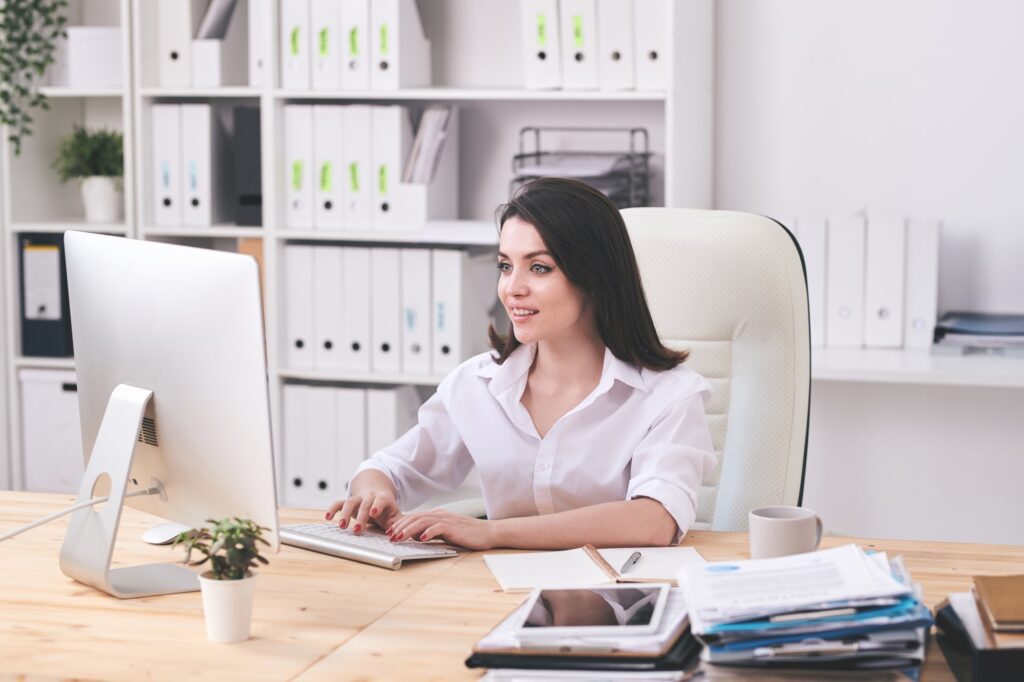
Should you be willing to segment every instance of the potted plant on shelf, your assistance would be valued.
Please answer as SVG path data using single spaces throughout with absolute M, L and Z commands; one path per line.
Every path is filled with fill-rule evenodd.
M 266 529 L 247 519 L 225 518 L 220 520 L 208 519 L 211 527 L 182 533 L 175 539 L 174 546 L 185 545 L 187 552 L 184 562 L 195 567 L 210 561 L 210 569 L 199 576 L 208 639 L 219 642 L 234 642 L 249 639 L 252 608 L 256 575 L 250 571 L 260 563 L 265 565 L 270 562 L 259 553 L 258 542 L 270 546 L 261 535 Z M 189 563 L 194 550 L 203 555 L 200 559 Z
M 62 182 L 76 178 L 81 180 L 81 190 L 85 211 L 86 221 L 90 223 L 111 223 L 120 219 L 123 203 L 121 197 L 121 178 L 123 174 L 123 136 L 119 131 L 100 129 L 91 131 L 76 125 L 73 132 L 62 140 L 54 166 Z

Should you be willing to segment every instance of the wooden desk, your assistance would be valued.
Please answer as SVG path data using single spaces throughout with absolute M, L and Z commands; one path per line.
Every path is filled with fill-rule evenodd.
M 481 674 L 462 665 L 473 644 L 524 597 L 501 593 L 477 552 L 455 559 L 415 563 L 393 572 L 285 546 L 260 573 L 253 619 L 253 639 L 228 646 L 207 642 L 198 592 L 122 601 L 70 580 L 60 572 L 57 559 L 67 522 L 64 518 L 0 544 L 0 673 L 38 677 L 79 677 L 116 680 L 161 679 L 337 680 L 342 679 L 473 679 Z M 1024 571 L 1024 547 L 860 540 L 861 545 L 903 555 L 913 577 L 924 586 L 926 602 L 932 607 L 950 592 L 968 589 L 972 574 L 1009 574 Z M 114 561 L 121 565 L 180 559 L 179 551 L 146 545 L 138 537 L 157 518 L 126 509 Z M 0 531 L 19 526 L 71 503 L 71 496 L 0 491 Z M 684 543 L 696 547 L 707 560 L 734 559 L 747 556 L 745 533 L 692 532 Z M 953 679 L 939 650 L 932 646 L 924 679 Z M 282 523 L 317 520 L 318 512 L 282 510 Z M 828 538 L 827 546 L 843 544 L 849 539 Z

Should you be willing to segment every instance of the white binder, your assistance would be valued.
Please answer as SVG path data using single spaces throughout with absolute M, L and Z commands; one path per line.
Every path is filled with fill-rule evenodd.
M 345 337 L 345 321 L 342 292 L 344 284 L 342 247 L 332 246 L 311 247 L 314 253 L 313 260 L 314 277 L 313 328 L 315 342 L 313 354 L 315 369 L 336 369 L 344 366 L 342 346 L 342 342 Z
M 828 219 L 827 300 L 826 338 L 828 346 L 841 347 L 861 347 L 864 340 L 864 288 L 865 228 L 863 215 Z
M 308 449 L 305 454 L 306 470 L 305 491 L 302 495 L 306 508 L 324 510 L 334 502 L 342 498 L 345 492 L 339 459 L 338 440 L 339 431 L 337 421 L 338 412 L 336 402 L 338 390 L 330 387 L 310 387 L 307 397 L 307 414 L 306 423 L 309 430 Z
M 898 348 L 903 346 L 905 261 L 906 233 L 905 220 L 901 218 L 870 216 L 867 222 L 866 237 L 864 345 L 870 347 Z
M 286 167 L 285 172 L 286 194 L 285 221 L 287 228 L 312 229 L 314 225 L 313 203 L 314 199 L 313 137 L 313 107 L 309 105 L 285 105 L 284 110 L 284 136 Z
M 343 151 L 345 158 L 344 170 L 345 182 L 344 192 L 346 200 L 344 223 L 348 229 L 361 230 L 369 230 L 371 225 L 372 197 L 371 193 L 372 125 L 371 107 L 367 105 L 349 105 L 344 107 Z
M 798 236 L 805 263 L 808 291 L 811 342 L 813 347 L 822 347 L 825 342 L 826 316 L 825 298 L 826 288 L 826 268 L 827 238 L 826 221 L 822 218 L 801 218 L 798 222 Z
M 314 320 L 315 300 L 314 277 L 314 247 L 302 245 L 288 245 L 284 247 L 285 303 L 286 307 L 285 314 L 285 356 L 286 366 L 291 369 L 312 369 L 314 365 Z
M 151 177 L 153 205 L 153 220 L 155 225 L 183 226 L 182 189 L 181 105 L 173 104 L 152 104 L 150 112 L 153 168 Z
M 311 81 L 313 89 L 324 90 L 336 90 L 341 88 L 341 30 L 342 16 L 340 0 L 311 0 L 311 48 L 312 66 Z
M 370 325 L 370 298 L 367 294 L 371 283 L 370 268 L 370 248 L 360 247 L 342 247 L 343 254 L 342 289 L 344 324 L 344 336 L 342 346 L 342 367 L 352 370 L 369 372 L 371 368 Z
M 229 154 L 223 129 L 213 107 L 208 104 L 182 104 L 181 108 L 183 189 L 183 224 L 193 226 L 209 226 L 226 220 L 226 196 L 228 191 L 225 180 L 225 163 Z
M 314 186 L 314 223 L 317 230 L 340 230 L 344 228 L 345 218 L 345 204 L 344 191 L 345 183 L 343 146 L 344 126 L 344 107 L 339 105 L 315 105 L 313 109 L 313 136 L 316 141 L 313 151 L 314 163 L 312 182 Z
M 410 225 L 410 218 L 416 220 L 416 216 L 410 216 L 409 207 L 401 204 L 399 187 L 402 180 L 402 172 L 412 144 L 412 130 L 407 108 L 397 105 L 371 107 L 373 138 L 371 148 L 372 170 L 371 194 L 372 198 L 371 228 L 381 230 L 401 230 L 410 231 L 422 226 L 422 221 Z
M 433 293 L 432 355 L 431 360 L 433 372 L 440 374 L 449 372 L 470 357 L 486 350 L 488 346 L 487 334 L 489 311 L 496 299 L 497 271 L 493 253 L 487 252 L 471 255 L 467 250 L 431 250 L 432 289 Z
M 401 281 L 402 367 L 404 374 L 431 374 L 431 327 L 432 323 L 431 310 L 432 293 L 431 260 L 430 251 L 426 249 L 406 249 L 400 250 L 402 276 Z
M 282 389 L 283 435 L 284 454 L 282 459 L 283 501 L 284 506 L 298 508 L 307 508 L 312 506 L 306 498 L 306 493 L 310 487 L 308 483 L 310 475 L 307 460 L 311 451 L 309 422 L 310 418 L 308 396 L 314 387 L 294 384 L 285 384 Z
M 561 64 L 561 41 L 559 27 L 558 0 L 519 0 L 521 41 L 524 64 L 524 85 L 526 89 L 558 89 L 562 87 Z
M 389 248 L 372 248 L 371 253 L 371 286 L 370 290 L 371 308 L 371 367 L 374 372 L 400 373 L 401 369 L 402 344 L 401 339 L 401 290 L 402 274 L 399 249 Z
M 414 0 L 371 0 L 370 5 L 370 85 L 373 90 L 393 90 L 431 85 L 431 54 L 429 41 L 425 37 L 419 15 Z
M 249 71 L 249 86 L 263 88 L 269 84 L 269 65 L 271 37 L 271 0 L 249 0 L 248 17 L 248 49 Z
M 341 88 L 348 90 L 370 90 L 370 45 L 369 41 L 370 19 L 370 0 L 341 0 L 342 18 L 342 55 Z
M 74 371 L 20 368 L 17 373 L 22 403 L 21 418 L 23 475 L 26 491 L 76 494 L 84 475 L 84 460 L 82 450 L 76 375 Z
M 633 12 L 632 0 L 597 0 L 597 10 L 599 58 L 598 65 L 600 90 L 633 90 L 636 86 L 635 61 L 636 55 L 634 43 Z
M 938 221 L 910 220 L 907 226 L 906 270 L 905 347 L 925 350 L 932 346 L 937 314 L 939 255 L 941 227 Z
M 346 496 L 347 488 L 356 469 L 365 458 L 367 453 L 367 398 L 365 389 L 345 387 L 335 389 L 335 411 L 333 423 L 336 433 L 336 448 L 327 455 L 337 463 L 339 479 L 336 500 Z
M 157 0 L 156 9 L 157 13 L 158 83 L 161 87 L 191 87 L 191 43 L 201 20 L 207 3 L 205 0 Z
M 375 452 L 392 444 L 402 435 L 416 424 L 420 401 L 416 389 L 410 385 L 385 388 L 371 388 L 366 390 L 367 455 L 372 456 Z
M 599 87 L 598 60 L 599 51 L 597 21 L 596 0 L 560 0 L 560 21 L 562 56 L 562 78 L 563 88 L 567 90 L 595 90 Z
M 666 90 L 668 86 L 668 52 L 669 0 L 633 0 L 634 13 L 636 86 L 637 90 Z
M 310 89 L 311 61 L 310 49 L 312 45 L 310 34 L 311 19 L 310 0 L 283 0 L 280 4 L 280 28 L 281 84 L 283 88 L 301 90 Z

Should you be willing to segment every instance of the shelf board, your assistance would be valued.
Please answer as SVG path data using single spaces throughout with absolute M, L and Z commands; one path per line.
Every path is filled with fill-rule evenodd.
M 427 386 L 438 386 L 445 376 L 398 373 L 360 372 L 333 370 L 307 370 L 279 369 L 278 376 L 283 379 L 338 382 L 369 384 L 397 384 Z
M 121 87 L 109 87 L 87 88 L 59 86 L 44 86 L 39 88 L 39 92 L 46 97 L 51 98 L 109 98 L 120 97 L 125 94 L 125 89 Z
M 282 229 L 274 234 L 281 239 L 344 242 L 371 242 L 479 246 L 495 246 L 498 242 L 498 235 L 493 223 L 489 221 L 459 220 L 429 222 L 421 229 L 414 231 L 373 231 L 339 230 L 335 231 Z
M 102 224 L 85 222 L 80 218 L 74 218 L 64 221 L 28 222 L 13 222 L 10 227 L 11 231 L 16 233 L 27 232 L 50 233 L 62 233 L 69 230 L 104 234 L 123 235 L 127 234 L 127 225 L 123 223 Z
M 231 86 L 196 88 L 191 87 L 169 88 L 156 86 L 158 87 L 143 87 L 138 91 L 143 97 L 190 98 L 219 98 L 258 97 L 263 93 L 262 89 L 246 86 Z
M 143 238 L 156 237 L 188 237 L 211 238 L 231 238 L 264 237 L 265 233 L 262 227 L 250 227 L 231 225 L 214 225 L 205 227 L 177 227 L 149 226 L 141 228 L 140 233 Z
M 812 348 L 812 376 L 813 380 L 871 383 L 1024 388 L 1024 358 L 974 355 L 964 356 L 932 355 L 928 350 L 839 348 Z
M 601 91 L 531 90 L 512 88 L 487 89 L 481 88 L 429 87 L 395 90 L 298 90 L 278 89 L 274 91 L 274 96 L 279 99 L 326 100 L 381 100 L 466 101 L 647 101 L 664 102 L 667 95 L 665 91 Z
M 65 358 L 31 357 L 19 356 L 15 359 L 15 367 L 20 369 L 23 368 L 48 369 L 75 369 L 75 360 L 73 357 Z

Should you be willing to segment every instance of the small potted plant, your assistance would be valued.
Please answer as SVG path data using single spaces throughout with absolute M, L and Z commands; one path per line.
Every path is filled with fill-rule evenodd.
M 182 533 L 176 538 L 174 546 L 184 545 L 188 551 L 183 562 L 196 567 L 209 561 L 211 569 L 199 576 L 208 638 L 218 642 L 235 642 L 249 638 L 255 581 L 255 575 L 250 571 L 259 564 L 269 564 L 268 560 L 260 555 L 257 543 L 270 544 L 261 536 L 266 529 L 247 519 L 225 518 L 220 520 L 208 519 L 211 527 Z M 200 559 L 190 562 L 193 550 L 203 555 Z
M 121 197 L 121 178 L 123 174 L 123 137 L 120 132 L 112 130 L 89 130 L 76 125 L 73 132 L 62 140 L 54 166 L 62 182 L 76 178 L 81 180 L 81 190 L 85 211 L 86 221 L 90 223 L 112 223 L 120 218 L 123 204 Z

